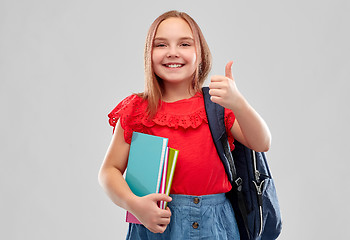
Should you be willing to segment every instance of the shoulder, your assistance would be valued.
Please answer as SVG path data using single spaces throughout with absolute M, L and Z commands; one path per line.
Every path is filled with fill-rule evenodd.
M 123 128 L 125 141 L 130 144 L 131 140 L 132 132 L 134 131 L 138 131 L 142 132 L 142 125 L 141 123 L 142 119 L 145 115 L 146 110 L 147 106 L 147 101 L 140 96 L 136 94 L 132 94 L 121 101 L 117 105 L 108 115 L 109 120 L 109 124 L 113 127 L 113 133 L 119 120 L 121 128 Z
M 128 96 L 119 102 L 116 106 L 111 112 L 112 113 L 114 113 L 123 109 L 126 108 L 134 106 L 135 104 L 139 104 L 144 101 L 143 98 L 136 94 L 131 94 L 133 95 Z
M 137 113 L 137 110 L 141 111 L 142 108 L 143 112 L 144 112 L 145 108 L 144 110 L 142 107 L 146 108 L 145 101 L 143 98 L 136 94 L 133 94 L 125 98 L 117 104 L 117 105 L 108 115 L 110 121 L 109 122 L 111 126 L 115 127 L 115 125 L 118 119 L 123 116 Z

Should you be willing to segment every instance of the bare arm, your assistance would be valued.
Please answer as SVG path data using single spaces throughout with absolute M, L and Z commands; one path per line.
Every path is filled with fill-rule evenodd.
M 127 161 L 130 145 L 125 142 L 123 137 L 124 131 L 118 122 L 109 147 L 106 154 L 104 161 L 100 169 L 99 174 L 99 180 L 100 184 L 103 188 L 107 194 L 115 204 L 125 209 L 129 209 L 128 204 L 132 199 L 136 197 L 131 191 L 124 179 L 123 174 L 125 170 L 127 165 Z
M 114 134 L 102 165 L 99 172 L 99 182 L 107 194 L 115 204 L 134 214 L 150 231 L 157 233 L 164 232 L 166 228 L 168 223 L 169 225 L 171 213 L 169 209 L 164 210 L 157 207 L 157 202 L 163 200 L 169 202 L 172 200 L 169 196 L 162 194 L 152 194 L 142 197 L 138 197 L 133 194 L 125 180 L 123 174 L 127 166 L 127 162 L 130 146 L 129 144 L 124 141 L 124 131 L 118 120 L 118 122 Z
M 233 110 L 236 117 L 236 120 L 231 130 L 233 137 L 246 146 L 256 151 L 265 152 L 269 150 L 271 142 L 271 134 L 264 120 L 260 116 L 249 104 L 240 92 L 239 92 L 232 75 L 231 68 L 233 62 L 229 62 L 226 66 L 225 73 L 226 76 L 212 76 L 210 86 L 209 84 L 211 99 L 213 102 L 217 103 L 226 108 Z
M 246 104 L 248 105 L 242 106 L 242 109 L 234 111 L 236 118 L 235 122 L 231 129 L 231 133 L 233 134 L 234 138 L 246 146 L 256 151 L 261 152 L 265 152 L 269 150 L 271 143 L 271 135 L 269 130 L 265 122 L 255 110 L 247 103 Z

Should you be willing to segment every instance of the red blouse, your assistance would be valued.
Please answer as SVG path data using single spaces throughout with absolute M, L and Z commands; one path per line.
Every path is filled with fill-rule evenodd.
M 124 132 L 124 138 L 126 142 L 130 144 L 133 131 L 169 138 L 168 145 L 171 147 L 179 150 L 178 160 L 171 190 L 171 194 L 200 195 L 214 194 L 227 192 L 231 189 L 231 185 L 228 179 L 223 166 L 213 143 L 205 111 L 203 94 L 199 92 L 192 97 L 170 103 L 162 102 L 161 106 L 155 116 L 152 120 L 148 120 L 145 114 L 147 102 L 137 95 L 132 95 L 126 98 L 119 103 L 108 116 L 110 125 L 115 127 L 119 118 Z M 233 137 L 230 131 L 235 119 L 233 112 L 229 109 L 225 109 L 225 123 L 231 148 L 234 148 L 233 141 Z

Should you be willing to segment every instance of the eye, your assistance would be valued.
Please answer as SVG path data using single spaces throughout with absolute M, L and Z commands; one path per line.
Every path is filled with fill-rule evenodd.
M 186 47 L 191 46 L 189 43 L 182 43 L 179 45 Z
M 153 46 L 157 47 L 165 47 L 167 46 L 163 43 L 158 43 Z

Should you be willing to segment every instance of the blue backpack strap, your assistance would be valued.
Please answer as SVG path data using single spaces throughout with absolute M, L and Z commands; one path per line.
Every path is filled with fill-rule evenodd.
M 207 86 L 202 88 L 207 118 L 209 123 L 209 127 L 212 135 L 213 140 L 220 158 L 225 168 L 225 170 L 231 183 L 236 182 L 237 187 L 241 187 L 241 179 L 237 175 L 233 159 L 228 141 L 225 125 L 224 116 L 224 108 L 218 104 L 213 103 L 210 98 L 209 89 Z
M 245 232 L 244 234 L 247 234 L 247 239 L 250 239 L 250 237 L 247 217 L 248 213 L 245 203 L 244 196 L 242 190 L 242 180 L 237 174 L 230 148 L 228 141 L 225 125 L 224 117 L 224 113 L 225 109 L 221 106 L 211 101 L 208 87 L 203 87 L 202 89 L 207 117 L 209 125 L 213 140 L 219 156 L 223 164 L 228 177 L 232 185 L 235 197 L 235 199 L 230 198 L 231 203 L 236 211 L 239 210 L 240 216 L 236 213 L 238 217 L 241 217 L 244 226 Z M 232 201 L 236 201 L 233 204 Z M 235 209 L 236 205 L 238 208 Z

